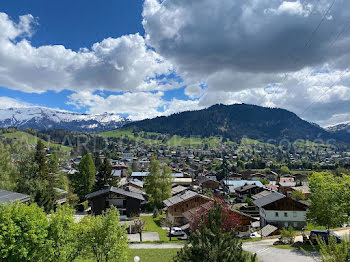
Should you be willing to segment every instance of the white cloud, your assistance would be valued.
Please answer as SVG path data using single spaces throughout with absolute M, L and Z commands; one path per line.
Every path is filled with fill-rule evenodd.
M 286 1 L 282 2 L 280 6 L 279 5 L 277 9 L 271 8 L 266 10 L 268 14 L 269 13 L 272 13 L 278 15 L 285 14 L 296 15 L 300 15 L 307 16 L 311 13 L 312 9 L 312 5 L 310 4 L 303 6 L 299 0 L 297 1 L 292 2 Z
M 14 108 L 27 107 L 31 106 L 31 104 L 29 103 L 24 102 L 20 100 L 8 97 L 0 97 L 0 109 Z
M 140 34 L 128 35 L 117 38 L 108 38 L 95 44 L 89 49 L 84 48 L 76 52 L 59 45 L 52 45 L 33 47 L 28 39 L 32 34 L 33 30 L 32 26 L 35 21 L 31 15 L 21 16 L 18 23 L 13 22 L 5 13 L 0 13 L 0 85 L 26 92 L 35 92 L 40 93 L 49 90 L 59 91 L 64 89 L 75 90 L 87 90 L 104 89 L 116 91 L 132 91 L 177 88 L 170 85 L 158 85 L 160 75 L 167 75 L 173 72 L 172 65 L 155 52 L 147 47 L 143 38 Z

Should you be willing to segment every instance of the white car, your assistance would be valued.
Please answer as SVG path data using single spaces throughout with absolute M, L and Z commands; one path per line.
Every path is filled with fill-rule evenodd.
M 254 232 L 252 233 L 251 233 L 250 237 L 253 238 L 260 238 L 261 236 L 258 232 Z
M 171 235 L 174 236 L 181 236 L 185 234 L 183 230 L 181 228 L 177 227 L 173 227 L 172 229 L 171 227 Z

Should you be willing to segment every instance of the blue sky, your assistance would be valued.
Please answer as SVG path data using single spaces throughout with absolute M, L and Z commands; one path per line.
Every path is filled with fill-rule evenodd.
M 350 11 L 350 2 L 339 0 L 332 5 L 326 0 L 258 0 L 222 0 L 218 1 L 206 0 L 199 1 L 183 0 L 106 0 L 102 1 L 82 0 L 1 0 L 0 5 L 0 108 L 40 106 L 85 113 L 97 113 L 110 112 L 128 116 L 135 120 L 170 114 L 187 110 L 197 110 L 216 104 L 250 103 L 264 106 L 285 108 L 308 120 L 324 126 L 350 120 L 350 73 L 347 66 L 350 56 L 350 31 L 348 27 Z

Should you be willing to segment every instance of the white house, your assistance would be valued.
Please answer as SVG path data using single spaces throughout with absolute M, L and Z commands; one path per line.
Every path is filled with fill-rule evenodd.
M 308 205 L 306 202 L 300 201 L 295 200 L 277 192 L 271 192 L 271 193 L 255 200 L 254 203 L 259 208 L 260 220 L 260 226 L 263 227 L 268 224 L 274 225 L 279 228 L 287 228 L 291 226 L 296 229 L 300 229 L 306 226 L 306 214 L 308 209 Z

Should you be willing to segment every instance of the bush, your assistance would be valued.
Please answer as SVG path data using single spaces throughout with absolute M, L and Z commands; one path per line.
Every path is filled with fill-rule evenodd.
M 294 231 L 292 226 L 289 226 L 288 229 L 284 228 L 282 229 L 281 234 L 281 240 L 283 244 L 293 244 L 295 239 L 295 231 Z
M 159 215 L 159 211 L 156 207 L 153 211 L 153 218 L 157 218 Z

